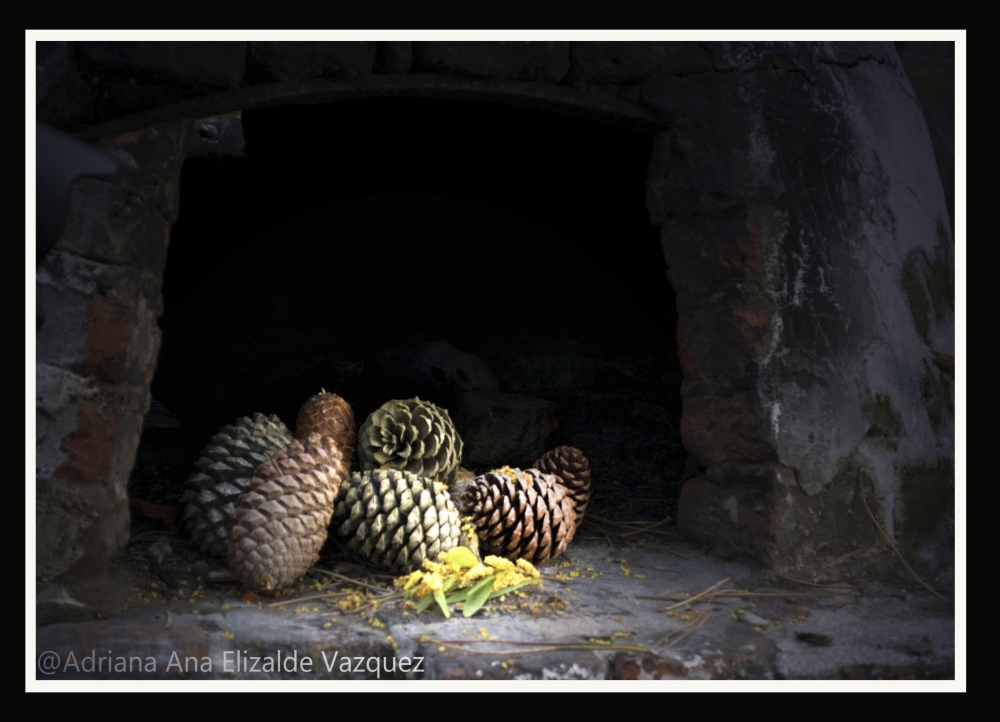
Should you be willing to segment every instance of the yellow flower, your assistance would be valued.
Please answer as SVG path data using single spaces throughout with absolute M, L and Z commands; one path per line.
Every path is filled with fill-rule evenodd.
M 485 556 L 484 563 L 499 571 L 513 570 L 516 566 L 509 560 L 504 558 L 491 555 Z
M 536 568 L 531 563 L 524 559 L 518 559 L 516 563 L 517 568 L 527 575 L 533 578 L 540 578 L 540 574 Z
M 404 590 L 409 590 L 421 580 L 424 574 L 423 572 L 418 570 L 412 573 L 406 580 L 404 586 Z M 397 587 L 403 578 L 403 577 L 402 577 L 394 581 Z

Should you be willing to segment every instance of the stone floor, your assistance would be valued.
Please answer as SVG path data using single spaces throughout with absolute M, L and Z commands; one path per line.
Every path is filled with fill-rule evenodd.
M 542 587 L 495 601 L 468 620 L 458 613 L 446 620 L 436 606 L 418 614 L 397 600 L 346 615 L 332 606 L 337 600 L 305 598 L 354 588 L 351 584 L 323 587 L 322 577 L 305 579 L 294 594 L 274 600 L 242 601 L 237 585 L 200 583 L 194 573 L 170 573 L 160 551 L 131 548 L 136 558 L 158 559 L 159 580 L 130 602 L 127 609 L 111 619 L 47 623 L 36 628 L 38 666 L 53 665 L 36 679 L 255 679 L 278 678 L 363 679 L 814 679 L 955 679 L 955 612 L 953 606 L 918 587 L 825 588 L 798 584 L 735 563 L 715 561 L 694 546 L 676 540 L 654 552 L 641 546 L 611 550 L 601 541 L 574 542 L 569 558 L 542 566 Z M 675 601 L 643 598 L 692 596 L 728 578 L 718 589 L 744 590 L 742 596 L 715 596 L 710 605 L 697 602 L 660 612 Z M 54 619 L 50 607 L 68 608 L 78 603 L 51 586 L 39 594 L 38 620 Z M 362 575 L 360 566 L 346 564 L 341 571 L 376 587 L 390 581 Z M 132 664 L 130 673 L 117 667 Z

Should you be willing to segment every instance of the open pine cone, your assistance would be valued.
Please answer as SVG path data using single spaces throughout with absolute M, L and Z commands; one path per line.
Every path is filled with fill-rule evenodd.
M 565 488 L 567 495 L 571 497 L 576 515 L 576 525 L 579 526 L 583 519 L 590 495 L 591 477 L 589 463 L 583 452 L 572 446 L 561 446 L 544 453 L 532 466 L 538 469 L 544 473 L 556 476 Z
M 351 471 L 357 436 L 353 411 L 347 401 L 338 395 L 321 390 L 321 392 L 309 398 L 300 409 L 296 422 L 296 438 L 300 440 L 306 439 L 312 432 L 333 438 L 341 454 L 343 466 L 339 476 L 343 477 Z
M 272 455 L 266 463 L 259 466 L 235 504 L 236 509 L 228 546 L 228 561 L 232 570 L 245 587 L 256 592 L 270 592 L 282 589 L 297 580 L 318 560 L 327 532 L 341 480 L 336 470 L 341 464 L 340 453 L 332 438 L 313 433 L 305 441 L 293 440 L 285 450 Z
M 391 400 L 369 415 L 359 430 L 357 449 L 361 470 L 392 469 L 405 471 L 450 485 L 460 464 L 463 445 L 447 410 L 427 401 L 414 398 L 405 400 Z
M 514 560 L 523 558 L 535 565 L 560 555 L 574 536 L 576 525 L 572 501 L 557 479 L 536 469 L 521 470 L 505 467 L 480 476 L 466 488 L 459 500 L 459 511 L 472 517 L 480 541 L 487 546 L 487 553 Z
M 265 455 L 284 449 L 292 439 L 291 430 L 275 415 L 267 416 L 256 412 L 252 417 L 241 417 L 234 424 L 225 426 L 213 436 L 196 463 L 197 471 L 188 478 L 182 500 L 185 504 L 184 519 L 192 537 L 207 555 L 225 558 L 234 511 L 234 503 L 249 481 L 256 467 L 267 460 Z
M 335 520 L 342 520 L 336 528 L 337 535 L 348 539 L 347 547 L 365 559 L 395 572 L 419 570 L 424 559 L 436 561 L 439 554 L 461 544 L 461 521 L 444 484 L 398 470 L 370 470 L 363 472 L 354 472 L 344 480 L 336 505 Z

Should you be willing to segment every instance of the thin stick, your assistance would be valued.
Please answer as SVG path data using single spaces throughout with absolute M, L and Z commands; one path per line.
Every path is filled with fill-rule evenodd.
M 268 607 L 276 607 L 281 606 L 314 600 L 325 599 L 329 599 L 337 597 L 347 596 L 354 593 L 352 592 L 341 592 L 339 593 L 332 593 L 316 595 L 281 601 L 268 604 Z
M 873 549 L 880 545 L 878 541 L 874 544 L 860 549 L 857 549 L 833 560 L 821 566 L 820 569 L 825 569 L 838 563 L 850 557 Z
M 652 524 L 646 527 L 625 533 L 617 535 L 623 537 L 628 537 L 640 533 L 652 530 L 653 528 L 669 521 L 671 517 L 669 516 L 658 522 Z
M 659 611 L 668 611 L 692 602 L 697 600 L 715 591 L 720 586 L 729 580 L 729 577 L 718 582 L 702 592 L 684 600 L 684 601 L 678 603 Z
M 705 622 L 721 613 L 722 612 L 710 612 L 703 615 L 685 626 L 667 633 L 653 648 L 654 652 L 660 653 L 673 646 L 702 626 Z M 679 635 L 668 642 L 666 641 L 674 634 Z
M 918 576 L 910 567 L 900 552 L 895 547 L 886 533 L 878 523 L 867 504 L 862 482 L 859 478 L 859 484 L 864 505 L 876 528 L 907 570 L 920 585 L 929 591 L 935 596 L 943 601 L 947 602 L 948 600 L 938 593 Z
M 770 597 L 779 598 L 822 597 L 838 596 L 856 593 L 856 591 L 806 592 L 750 592 L 738 590 L 719 590 L 713 595 L 720 597 L 761 597 L 766 598 Z M 678 595 L 668 596 L 636 595 L 634 598 L 663 601 L 678 601 L 682 604 L 690 602 L 693 598 L 678 598 Z
M 468 654 L 508 654 L 512 655 L 564 650 L 602 650 L 650 652 L 647 648 L 640 645 L 605 645 L 589 643 L 552 643 L 531 649 L 513 650 L 469 650 L 461 646 L 471 644 L 497 644 L 526 646 L 537 645 L 537 642 L 523 642 L 503 640 L 440 640 L 428 638 L 425 644 L 435 644 L 463 649 Z
M 850 589 L 859 591 L 863 588 L 852 585 L 845 585 L 832 584 L 834 585 L 821 584 L 795 579 L 778 574 L 774 575 L 780 579 L 799 584 L 814 587 L 833 589 Z
M 313 567 L 309 570 L 324 574 L 347 583 L 353 584 L 364 587 L 386 594 L 393 593 L 390 591 L 385 589 L 385 588 L 363 582 L 349 577 L 325 570 Z

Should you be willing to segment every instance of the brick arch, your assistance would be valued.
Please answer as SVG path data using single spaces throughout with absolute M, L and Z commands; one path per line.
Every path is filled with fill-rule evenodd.
M 953 427 L 928 418 L 927 388 L 941 394 L 941 376 L 930 363 L 933 351 L 917 333 L 897 271 L 915 246 L 954 265 L 945 204 L 926 128 L 892 45 L 877 43 L 80 43 L 48 48 L 51 80 L 38 105 L 38 116 L 119 156 L 123 168 L 112 181 L 80 180 L 74 186 L 70 219 L 56 250 L 39 266 L 36 287 L 41 323 L 36 339 L 38 576 L 45 579 L 98 574 L 121 543 L 124 489 L 135 453 L 157 352 L 162 273 L 170 226 L 177 218 L 179 172 L 194 119 L 247 108 L 363 97 L 447 97 L 517 104 L 645 130 L 655 134 L 647 175 L 647 208 L 661 236 L 678 302 L 680 352 L 685 374 L 683 428 L 685 446 L 708 467 L 708 474 L 688 482 L 681 500 L 680 529 L 723 552 L 742 553 L 779 568 L 808 568 L 846 553 L 870 531 L 858 516 L 850 516 L 860 477 L 871 479 L 886 522 L 919 505 L 905 480 L 954 459 Z M 939 539 L 905 539 L 938 565 L 950 554 Z M 872 418 L 884 405 L 899 423 L 887 434 Z M 83 447 L 102 459 L 78 474 Z M 954 323 L 946 308 L 937 323 L 944 328 Z

